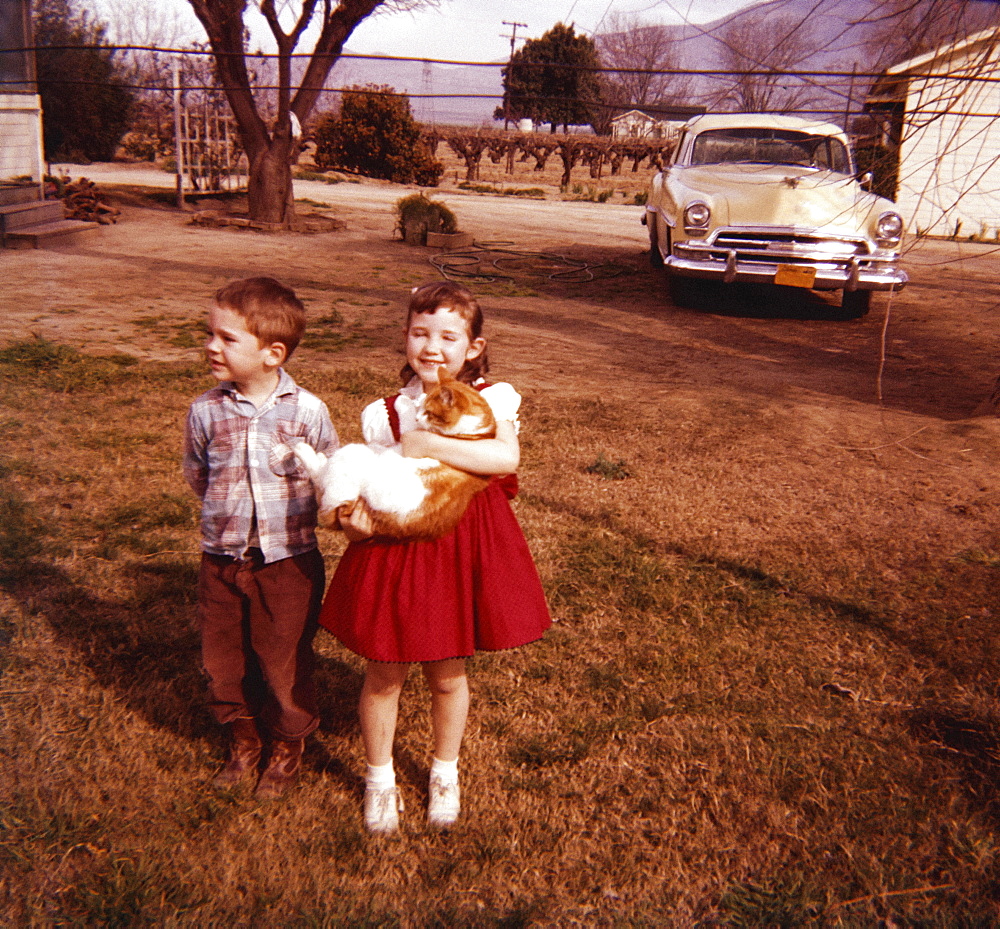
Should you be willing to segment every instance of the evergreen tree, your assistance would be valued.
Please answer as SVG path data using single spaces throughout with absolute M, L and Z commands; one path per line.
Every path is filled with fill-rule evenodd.
M 515 53 L 503 72 L 504 90 L 504 106 L 495 113 L 496 118 L 517 120 L 528 117 L 537 123 L 549 122 L 553 133 L 561 124 L 564 130 L 570 125 L 592 124 L 598 117 L 601 100 L 601 83 L 597 71 L 602 65 L 593 40 L 575 34 L 574 27 L 558 23 L 539 39 L 527 41 L 522 49 Z
M 85 161 L 106 161 L 112 159 L 121 138 L 129 126 L 133 104 L 133 95 L 125 85 L 115 60 L 115 52 L 105 40 L 106 28 L 77 6 L 76 0 L 34 0 L 34 19 L 38 90 L 42 102 L 45 157 L 50 160 Z

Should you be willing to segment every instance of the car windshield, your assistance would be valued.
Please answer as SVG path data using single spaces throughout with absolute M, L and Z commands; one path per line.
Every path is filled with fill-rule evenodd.
M 846 174 L 850 173 L 850 164 L 847 150 L 842 141 L 835 137 L 769 128 L 729 128 L 704 131 L 694 141 L 690 165 L 701 165 L 735 163 L 783 164 L 820 168 Z

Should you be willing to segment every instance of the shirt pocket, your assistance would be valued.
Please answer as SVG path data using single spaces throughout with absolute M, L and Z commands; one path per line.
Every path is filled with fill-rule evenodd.
M 294 447 L 300 443 L 307 441 L 305 424 L 285 421 L 280 421 L 276 427 L 268 455 L 268 462 L 270 470 L 276 475 L 287 478 L 307 480 L 308 476 L 294 454 Z

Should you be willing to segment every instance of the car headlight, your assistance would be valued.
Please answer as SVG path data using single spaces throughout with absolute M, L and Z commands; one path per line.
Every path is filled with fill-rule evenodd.
M 685 208 L 683 216 L 685 233 L 692 236 L 704 235 L 707 231 L 711 217 L 711 211 L 708 205 L 700 200 L 691 203 Z
M 876 225 L 876 243 L 882 247 L 894 247 L 900 244 L 903 230 L 903 221 L 899 214 L 892 212 L 885 212 L 880 215 Z

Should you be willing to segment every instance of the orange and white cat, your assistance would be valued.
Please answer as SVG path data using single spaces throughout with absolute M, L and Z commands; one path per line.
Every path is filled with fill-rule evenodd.
M 432 458 L 406 458 L 395 451 L 358 444 L 344 446 L 328 458 L 302 442 L 293 451 L 313 482 L 319 502 L 319 522 L 321 526 L 336 527 L 338 513 L 349 513 L 359 499 L 369 506 L 376 536 L 404 539 L 435 539 L 447 534 L 455 527 L 473 496 L 488 485 L 489 478 L 465 472 Z M 476 389 L 458 381 L 442 365 L 437 384 L 425 393 L 418 405 L 416 415 L 417 427 L 448 436 L 471 440 L 495 437 L 496 420 L 487 401 Z

